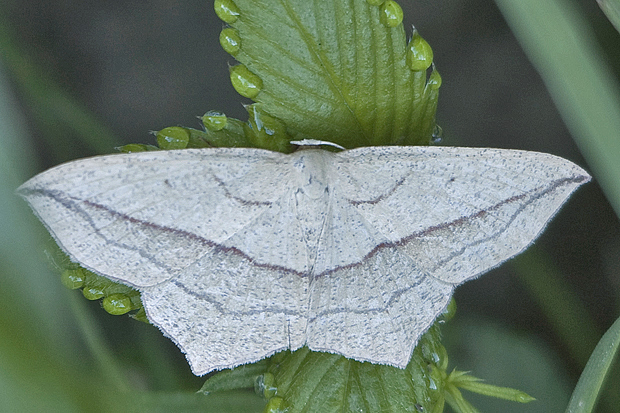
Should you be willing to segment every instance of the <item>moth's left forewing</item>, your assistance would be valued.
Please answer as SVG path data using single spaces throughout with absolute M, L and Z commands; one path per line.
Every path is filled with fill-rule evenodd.
M 342 185 L 349 185 L 349 204 L 370 224 L 382 232 L 392 245 L 398 245 L 418 263 L 421 269 L 444 281 L 457 284 L 476 276 L 521 252 L 537 237 L 552 217 L 575 189 L 590 179 L 588 173 L 570 161 L 548 154 L 524 151 L 495 149 L 423 147 L 359 148 L 344 154 L 349 158 L 348 176 L 341 179 Z
M 162 151 L 112 155 L 83 159 L 57 166 L 34 177 L 19 188 L 18 193 L 24 197 L 64 251 L 76 262 L 97 273 L 136 287 L 151 285 L 169 278 L 199 258 L 209 249 L 221 244 L 251 223 L 281 197 L 287 185 L 280 185 L 280 176 L 265 165 L 278 165 L 278 159 L 286 155 L 255 149 L 224 148 L 195 150 Z

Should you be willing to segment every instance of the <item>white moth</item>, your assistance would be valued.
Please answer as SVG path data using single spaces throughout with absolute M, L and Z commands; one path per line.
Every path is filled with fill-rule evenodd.
M 361 361 L 405 367 L 420 336 L 445 309 L 456 286 L 489 270 L 527 248 L 573 191 L 591 178 L 583 169 L 568 161 L 549 154 L 512 150 L 442 147 L 390 147 L 363 147 L 334 153 L 314 148 L 287 154 L 247 148 L 195 149 L 111 155 L 80 160 L 57 166 L 29 180 L 18 190 L 70 258 L 93 272 L 139 289 L 148 317 L 185 352 L 195 375 L 256 361 L 282 350 L 306 345 L 312 350 L 336 353 Z

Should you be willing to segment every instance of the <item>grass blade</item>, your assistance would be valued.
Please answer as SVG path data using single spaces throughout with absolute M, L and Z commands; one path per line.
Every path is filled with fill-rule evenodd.
M 620 163 L 620 89 L 617 81 L 606 64 L 593 35 L 591 28 L 572 2 L 565 0 L 523 0 L 519 1 L 505 0 L 495 0 L 528 56 L 542 77 L 560 113 L 616 213 L 620 215 Z
M 606 333 L 602 337 L 591 356 L 576 386 L 566 411 L 568 413 L 574 413 L 591 412 L 594 408 L 608 372 L 609 372 L 614 360 L 617 356 L 620 345 L 620 318 L 618 318 Z
M 610 21 L 620 33 L 620 0 L 596 0 L 602 10 Z

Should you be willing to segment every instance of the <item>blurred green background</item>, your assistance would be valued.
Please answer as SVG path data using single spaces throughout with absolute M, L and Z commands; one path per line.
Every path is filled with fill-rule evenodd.
M 114 317 L 101 310 L 99 302 L 87 302 L 78 292 L 65 290 L 45 254 L 50 238 L 23 202 L 12 194 L 16 187 L 34 174 L 53 165 L 80 157 L 112 152 L 121 143 L 155 143 L 150 131 L 173 125 L 199 127 L 197 116 L 214 109 L 245 120 L 244 99 L 235 92 L 228 79 L 228 66 L 234 60 L 222 50 L 217 39 L 223 23 L 214 15 L 211 0 L 39 1 L 2 0 L 0 14 L 0 411 L 107 411 L 125 403 L 122 392 L 140 392 L 159 406 L 180 403 L 189 411 L 201 404 L 192 398 L 175 399 L 175 393 L 196 391 L 204 380 L 193 376 L 180 351 L 154 328 L 124 316 Z M 573 196 L 528 253 L 457 289 L 457 316 L 443 328 L 451 364 L 497 385 L 520 388 L 539 400 L 526 406 L 465 394 L 481 411 L 528 412 L 562 412 L 595 342 L 620 314 L 620 229 L 618 218 L 595 180 Z M 443 78 L 437 120 L 444 130 L 443 145 L 512 148 L 553 153 L 576 162 L 607 182 L 620 181 L 611 168 L 589 166 L 579 151 L 557 108 L 546 86 L 492 0 L 401 0 L 406 26 L 414 25 L 433 48 L 437 67 Z M 594 1 L 565 0 L 587 24 L 574 28 L 591 32 L 603 65 L 609 68 L 616 83 L 605 83 L 617 99 L 620 68 L 620 36 Z M 620 376 L 616 367 L 598 411 L 613 412 L 620 403 Z M 531 24 L 505 5 L 512 27 Z M 548 86 L 555 72 L 550 66 L 543 76 Z M 579 73 L 586 85 L 598 73 Z M 564 56 L 569 61 L 582 58 L 577 50 Z M 252 395 L 236 394 L 259 406 Z M 579 144 L 586 154 L 588 142 Z

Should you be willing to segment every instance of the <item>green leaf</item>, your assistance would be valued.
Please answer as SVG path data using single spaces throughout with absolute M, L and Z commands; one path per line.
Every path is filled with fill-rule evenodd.
M 618 132 L 620 128 L 620 87 L 604 58 L 595 40 L 593 31 L 584 17 L 584 13 L 577 10 L 575 2 L 566 0 L 495 0 L 525 51 L 543 79 L 563 119 L 618 216 L 620 209 L 620 142 Z
M 404 369 L 389 366 L 358 362 L 335 354 L 314 352 L 305 347 L 292 353 L 284 352 L 273 357 L 270 361 L 269 371 L 275 376 L 275 395 L 284 400 L 277 403 L 286 406 L 288 413 L 318 411 L 326 413 L 333 412 L 365 411 L 408 412 L 428 411 L 441 397 L 443 385 L 439 375 L 434 374 L 444 362 L 445 352 L 439 341 L 438 329 L 435 325 L 422 337 L 415 350 L 409 365 Z
M 609 20 L 620 33 L 620 0 L 597 0 L 597 2 Z
M 438 82 L 427 83 L 427 70 L 421 70 L 418 60 L 409 58 L 415 71 L 407 63 L 407 41 L 402 22 L 402 11 L 396 2 L 390 1 L 375 5 L 363 0 L 336 1 L 312 0 L 254 1 L 250 0 L 217 0 L 215 6 L 217 14 L 235 30 L 225 28 L 223 47 L 243 64 L 231 69 L 232 81 L 239 93 L 258 102 L 257 108 L 283 121 L 291 134 L 331 141 L 346 147 L 393 144 L 429 144 L 435 124 Z M 423 59 L 433 58 L 430 46 L 418 39 L 416 45 L 422 47 Z M 234 34 L 234 48 L 228 40 Z
M 574 413 L 589 412 L 593 411 L 595 405 L 609 371 L 618 353 L 620 346 L 620 318 L 618 318 L 601 339 L 592 354 L 576 386 L 566 411 L 568 413 Z
M 206 380 L 199 393 L 209 394 L 215 392 L 241 389 L 246 388 L 253 388 L 257 377 L 262 374 L 267 370 L 267 364 L 265 360 L 254 364 L 245 365 L 234 368 L 221 371 L 215 374 Z

